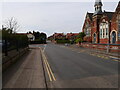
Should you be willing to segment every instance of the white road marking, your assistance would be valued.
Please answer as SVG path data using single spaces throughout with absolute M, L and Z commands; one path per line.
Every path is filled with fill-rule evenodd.
M 44 47 L 43 52 L 45 51 L 47 45 L 45 43 Z

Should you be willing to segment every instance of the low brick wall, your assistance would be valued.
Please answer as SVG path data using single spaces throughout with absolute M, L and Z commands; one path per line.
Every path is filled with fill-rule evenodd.
M 8 51 L 8 56 L 4 56 L 3 54 L 2 61 L 2 71 L 3 71 L 8 68 L 8 67 L 14 63 L 23 55 L 28 51 L 28 48 L 23 48 L 25 49 L 20 49 L 19 51 L 13 50 L 9 52 Z
M 120 53 L 120 45 L 115 45 L 109 44 L 111 45 L 103 44 L 94 44 L 82 43 L 81 46 L 87 48 L 95 49 L 98 50 L 102 50 L 107 51 L 108 49 L 111 54 L 113 52 Z

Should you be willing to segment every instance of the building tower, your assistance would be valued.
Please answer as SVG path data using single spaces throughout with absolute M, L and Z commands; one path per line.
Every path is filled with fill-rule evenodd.
M 94 4 L 95 10 L 95 11 L 93 15 L 103 14 L 102 13 L 102 5 L 103 7 L 101 0 L 95 0 L 95 6 Z
M 94 4 L 95 10 L 94 14 L 93 12 L 93 18 L 92 16 L 93 20 L 93 29 L 92 32 L 93 30 L 92 35 L 92 42 L 95 43 L 99 43 L 99 22 L 102 15 L 103 14 L 102 9 L 103 4 L 102 4 L 101 0 L 95 0 L 95 6 Z

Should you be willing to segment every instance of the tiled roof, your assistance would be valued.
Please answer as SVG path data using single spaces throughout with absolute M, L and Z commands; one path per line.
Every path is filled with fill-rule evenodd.
M 61 33 L 55 33 L 54 36 L 63 36 L 65 34 Z
M 18 35 L 27 35 L 27 33 L 15 33 Z
M 108 19 L 111 20 L 114 13 L 115 12 L 106 12 L 105 10 L 104 14 L 108 16 L 106 17 L 110 18 Z
M 91 22 L 92 20 L 93 13 L 87 13 L 89 15 Z
M 67 33 L 67 36 L 70 36 L 79 35 L 79 33 Z
M 118 11 L 119 10 L 120 12 L 120 0 L 117 6 L 116 11 Z

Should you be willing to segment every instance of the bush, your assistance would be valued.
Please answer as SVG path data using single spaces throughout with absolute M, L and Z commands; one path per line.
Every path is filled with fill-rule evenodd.
M 21 35 L 14 33 L 10 33 L 8 29 L 4 28 L 2 30 L 2 49 L 3 47 L 2 51 L 4 52 L 9 51 L 14 49 L 18 50 L 19 48 L 23 48 L 28 47 L 28 40 L 27 35 Z
M 78 43 L 82 42 L 83 41 L 82 38 L 78 38 L 78 40 L 77 38 L 75 42 Z
M 70 41 L 68 40 L 56 40 L 56 42 L 62 44 L 66 43 L 70 43 Z

